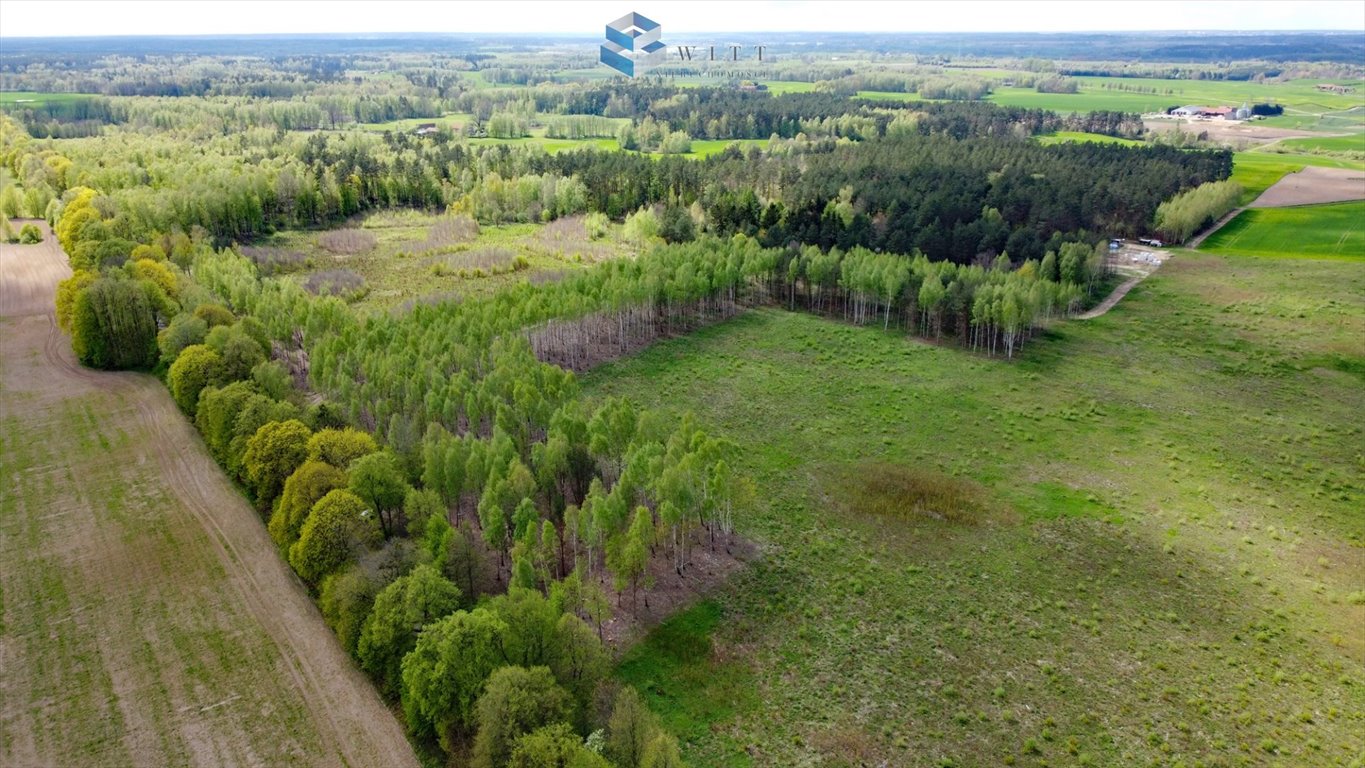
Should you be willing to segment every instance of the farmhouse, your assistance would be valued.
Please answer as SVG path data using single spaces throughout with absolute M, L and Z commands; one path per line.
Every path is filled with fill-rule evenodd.
M 438 129 L 436 123 L 424 123 L 418 125 L 414 131 L 415 134 L 419 136 L 427 135 L 437 133 Z

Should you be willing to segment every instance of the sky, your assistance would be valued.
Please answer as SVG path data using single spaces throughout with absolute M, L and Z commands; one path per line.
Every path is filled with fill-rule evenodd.
M 1329 30 L 1365 32 L 1365 0 L 1031 0 L 951 0 L 810 2 L 781 0 L 703 2 L 671 0 L 591 0 L 560 2 L 489 2 L 481 0 L 111 0 L 0 0 L 0 38 L 58 36 L 428 32 L 599 35 L 605 23 L 632 10 L 659 22 L 667 33 L 704 32 L 1008 32 L 1227 30 Z

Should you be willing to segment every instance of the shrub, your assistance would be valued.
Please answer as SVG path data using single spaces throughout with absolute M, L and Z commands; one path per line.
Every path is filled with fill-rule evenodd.
M 342 229 L 328 232 L 321 234 L 318 239 L 318 246 L 334 254 L 343 255 L 354 255 L 368 252 L 377 245 L 377 239 L 373 233 L 358 229 Z
M 43 235 L 40 229 L 35 225 L 31 223 L 26 223 L 21 229 L 19 235 L 19 242 L 23 244 L 35 244 L 43 241 Z

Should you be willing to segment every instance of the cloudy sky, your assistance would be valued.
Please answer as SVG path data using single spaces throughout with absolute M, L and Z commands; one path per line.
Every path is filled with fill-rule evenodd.
M 783 0 L 706 2 L 667 0 L 586 0 L 582 2 L 494 2 L 447 0 L 396 0 L 389 2 L 358 0 L 181 0 L 0 0 L 0 37 L 190 34 L 437 32 L 598 35 L 605 22 L 633 10 L 657 20 L 670 32 L 971 31 L 1236 30 L 1333 30 L 1365 32 L 1365 0 L 1212 0 L 1036 0 L 1029 2 L 990 0 L 923 0 L 907 2 L 807 2 Z

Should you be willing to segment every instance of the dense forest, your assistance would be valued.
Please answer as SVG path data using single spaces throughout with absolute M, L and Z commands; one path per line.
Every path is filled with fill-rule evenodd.
M 885 107 L 827 92 L 776 96 L 711 89 L 680 90 L 648 83 L 566 89 L 471 107 L 488 115 L 544 113 L 626 119 L 642 135 L 770 139 L 766 149 L 730 149 L 705 159 L 583 149 L 550 154 L 533 147 L 475 146 L 450 136 L 293 129 L 430 112 L 440 105 L 409 101 L 372 114 L 383 98 L 253 100 L 244 98 L 95 99 L 25 108 L 0 120 L 0 163 L 16 184 L 5 193 L 6 214 L 48 217 L 75 270 L 56 295 L 58 321 L 86 366 L 155 370 L 225 470 L 248 493 L 285 558 L 311 588 L 344 646 L 398 704 L 416 737 L 481 765 L 505 765 L 517 754 L 559 750 L 586 765 L 675 766 L 679 749 L 627 687 L 605 702 L 604 620 L 648 597 L 651 575 L 661 565 L 687 578 L 695 548 L 728 546 L 735 516 L 756 490 L 730 468 L 735 446 L 624 401 L 584 402 L 574 372 L 761 303 L 956 343 L 987 355 L 1013 356 L 1031 334 L 1079 307 L 1104 278 L 1102 239 L 1148 231 L 1163 200 L 1229 176 L 1230 154 L 1107 145 L 1042 146 L 1028 137 L 1061 126 L 1057 115 L 983 104 L 915 103 Z M 418 304 L 407 312 L 361 316 L 335 296 L 314 296 L 294 281 L 265 276 L 238 250 L 274 230 L 331 225 L 361 212 L 403 207 L 463 213 L 485 223 L 548 220 L 584 212 L 616 219 L 647 235 L 637 258 L 608 261 L 555 282 L 513 284 L 485 299 Z M 302 81 L 323 94 L 329 76 L 313 72 Z

